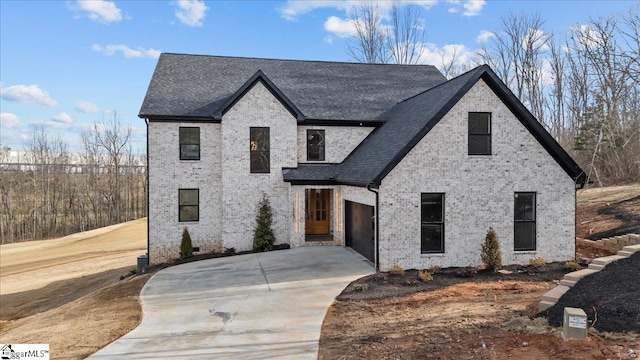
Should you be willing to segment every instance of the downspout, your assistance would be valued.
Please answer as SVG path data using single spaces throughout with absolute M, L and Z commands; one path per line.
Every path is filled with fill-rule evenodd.
M 374 224 L 375 228 L 375 240 L 374 238 L 375 246 L 375 267 L 376 271 L 379 271 L 379 192 L 372 189 L 372 183 L 367 185 L 367 190 L 375 194 L 375 214 L 374 216 L 375 220 Z
M 151 265 L 150 252 L 150 223 L 149 219 L 150 201 L 149 203 L 150 197 L 150 192 L 149 169 L 149 122 L 148 118 L 145 118 L 146 130 L 146 148 L 147 166 L 146 170 L 147 188 L 147 265 Z

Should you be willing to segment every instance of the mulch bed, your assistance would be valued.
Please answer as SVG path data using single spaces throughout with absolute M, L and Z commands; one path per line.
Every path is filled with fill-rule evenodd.
M 640 336 L 640 251 L 628 258 L 616 261 L 606 266 L 605 269 L 581 279 L 578 283 L 562 296 L 556 305 L 536 315 L 538 317 L 545 317 L 552 326 L 562 326 L 564 307 L 582 308 L 587 315 L 589 323 L 598 331 L 613 332 L 637 332 Z
M 466 282 L 486 282 L 511 280 L 541 282 L 560 280 L 568 271 L 564 267 L 564 262 L 553 262 L 538 267 L 517 265 L 504 266 L 503 270 L 511 271 L 511 274 L 504 274 L 492 271 L 480 270 L 473 268 L 448 268 L 442 269 L 433 275 L 433 280 L 423 282 L 419 279 L 417 270 L 406 270 L 403 275 L 395 275 L 385 272 L 381 272 L 361 278 L 351 283 L 336 299 L 341 301 L 360 300 L 380 300 L 404 296 L 416 293 L 437 290 L 453 285 Z

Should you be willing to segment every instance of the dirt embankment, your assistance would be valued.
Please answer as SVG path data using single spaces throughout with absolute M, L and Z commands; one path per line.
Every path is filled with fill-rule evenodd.
M 588 189 L 578 191 L 576 237 L 594 240 L 632 233 L 640 234 L 640 184 L 631 185 Z
M 146 251 L 146 220 L 142 219 L 110 227 L 72 235 L 60 239 L 26 242 L 0 246 L 0 343 L 50 343 L 51 359 L 82 359 L 135 328 L 141 319 L 141 309 L 138 300 L 139 292 L 149 276 L 130 277 L 138 256 Z

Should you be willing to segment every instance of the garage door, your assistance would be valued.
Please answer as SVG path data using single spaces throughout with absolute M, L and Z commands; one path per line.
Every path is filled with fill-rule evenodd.
M 345 201 L 345 238 L 346 246 L 350 247 L 371 261 L 375 262 L 374 258 L 375 254 L 374 237 L 374 207 L 354 202 Z

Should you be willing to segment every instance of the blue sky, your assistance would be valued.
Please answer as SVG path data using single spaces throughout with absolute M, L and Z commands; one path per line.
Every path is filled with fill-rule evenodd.
M 331 61 L 351 61 L 346 45 L 353 28 L 349 21 L 350 9 L 358 3 L 353 1 L 36 1 L 1 0 L 0 5 L 0 73 L 1 91 L 0 145 L 22 150 L 34 124 L 44 125 L 51 137 L 60 136 L 66 141 L 71 151 L 81 151 L 80 133 L 94 123 L 102 123 L 115 109 L 123 125 L 132 127 L 132 144 L 135 151 L 144 152 L 146 138 L 144 121 L 137 116 L 159 54 L 163 52 Z M 413 2 L 419 4 L 426 28 L 426 42 L 422 61 L 428 63 L 438 62 L 441 54 L 456 48 L 459 54 L 470 55 L 480 46 L 483 36 L 499 29 L 501 16 L 526 12 L 539 12 L 545 23 L 545 31 L 561 35 L 571 26 L 585 23 L 588 18 L 628 11 L 639 1 L 534 1 L 433 0 Z M 390 3 L 381 1 L 378 5 L 385 10 Z

